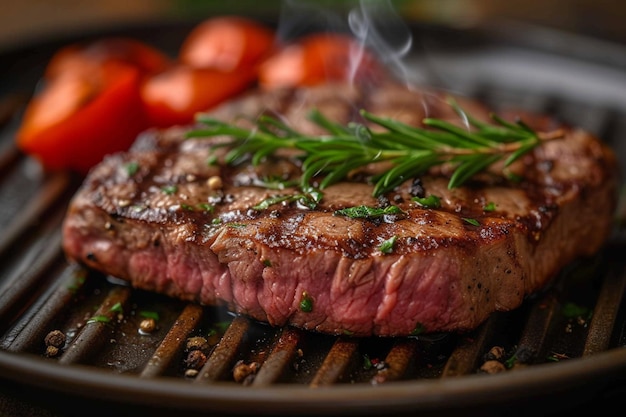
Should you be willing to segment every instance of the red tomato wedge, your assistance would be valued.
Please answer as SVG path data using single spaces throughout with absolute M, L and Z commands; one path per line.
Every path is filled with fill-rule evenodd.
M 382 73 L 382 69 L 373 55 L 355 40 L 347 35 L 335 33 L 316 33 L 307 36 L 294 43 L 286 45 L 262 63 L 259 70 L 259 84 L 265 88 L 270 88 L 300 86 L 309 86 L 329 81 L 349 81 L 376 77 Z
M 147 79 L 142 88 L 141 94 L 150 124 L 157 127 L 165 127 L 180 124 L 187 124 L 193 121 L 196 113 L 210 109 L 221 102 L 242 92 L 254 83 L 256 79 L 256 73 L 252 70 L 246 68 L 231 72 L 224 72 L 211 69 L 198 68 L 182 65 L 178 65 Z
M 88 76 L 60 75 L 50 82 L 29 102 L 16 136 L 17 145 L 23 151 L 39 160 L 46 170 L 70 169 L 84 174 L 106 154 L 127 149 L 140 131 L 146 127 L 146 121 L 142 111 L 140 89 L 141 73 L 136 67 L 116 62 L 107 62 L 94 68 Z
M 131 38 L 117 37 L 99 39 L 88 43 L 78 43 L 67 46 L 56 52 L 46 67 L 44 78 L 53 80 L 56 76 L 73 74 L 81 76 L 106 62 L 114 61 L 128 64 L 137 68 L 143 73 L 153 73 L 161 71 L 172 64 L 172 60 L 166 55 L 157 49 L 140 41 Z
M 172 60 L 158 50 L 137 40 L 126 38 L 105 38 L 88 43 L 69 45 L 56 52 L 48 63 L 44 75 L 44 87 L 29 102 L 16 137 L 17 146 L 24 152 L 38 159 L 46 170 L 70 169 L 84 174 L 106 154 L 127 149 L 141 131 L 148 127 L 140 94 L 140 88 L 143 77 L 163 70 L 171 65 Z
M 181 63 L 194 67 L 207 68 L 228 72 L 256 65 L 272 51 L 275 37 L 273 30 L 256 21 L 242 17 L 230 16 L 222 16 L 209 19 L 196 26 L 184 40 L 180 49 L 178 58 Z

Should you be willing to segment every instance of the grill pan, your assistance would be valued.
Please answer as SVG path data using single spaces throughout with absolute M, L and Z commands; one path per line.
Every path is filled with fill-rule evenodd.
M 68 201 L 82 180 L 70 174 L 43 175 L 37 164 L 14 149 L 13 138 L 23 107 L 34 90 L 50 56 L 62 45 L 78 40 L 121 34 L 140 39 L 167 51 L 175 51 L 196 21 L 162 23 L 101 31 L 5 51 L 0 58 L 0 366 L 5 406 L 32 407 L 43 415 L 134 415 L 138 412 L 158 415 L 189 411 L 197 415 L 388 415 L 392 414 L 453 415 L 553 415 L 560 412 L 592 410 L 618 401 L 626 391 L 626 319 L 622 301 L 626 284 L 624 208 L 620 206 L 615 229 L 605 248 L 594 258 L 581 259 L 564 269 L 544 292 L 529 298 L 520 309 L 495 314 L 474 332 L 466 334 L 439 334 L 405 338 L 367 338 L 333 337 L 286 328 L 274 328 L 233 315 L 217 307 L 204 307 L 129 288 L 115 279 L 67 263 L 61 250 L 60 227 Z M 622 167 L 626 162 L 626 93 L 625 50 L 620 46 L 534 28 L 502 31 L 499 26 L 464 30 L 435 26 L 411 26 L 419 50 L 407 59 L 407 68 L 414 80 L 479 98 L 494 109 L 516 106 L 545 113 L 585 128 L 607 141 L 617 151 Z M 206 363 L 195 373 L 189 371 L 187 339 L 197 336 L 205 337 Z M 67 337 L 57 356 L 46 355 L 45 336 L 58 329 Z M 503 372 L 485 372 L 484 367 L 498 347 L 507 359 Z M 139 331 L 144 312 L 158 313 L 157 328 L 149 333 Z M 584 308 L 578 314 L 565 314 L 573 305 Z M 238 371 L 252 372 L 249 377 L 238 379 Z M 89 319 L 109 314 L 109 322 Z

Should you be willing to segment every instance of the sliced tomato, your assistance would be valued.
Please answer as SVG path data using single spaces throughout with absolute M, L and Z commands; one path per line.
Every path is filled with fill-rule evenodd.
M 293 43 L 286 45 L 262 63 L 259 70 L 259 83 L 262 87 L 269 88 L 297 86 L 309 86 L 329 81 L 351 81 L 377 77 L 382 75 L 383 71 L 373 54 L 355 40 L 347 35 L 335 33 L 316 33 L 307 36 Z
M 172 63 L 172 59 L 159 50 L 145 43 L 131 38 L 117 37 L 99 39 L 88 43 L 73 44 L 62 48 L 53 55 L 46 68 L 44 76 L 47 80 L 53 79 L 60 75 L 66 76 L 72 74 L 82 76 L 100 66 L 105 62 L 114 61 L 128 64 L 138 68 L 143 73 L 155 73 L 163 70 Z
M 41 161 L 42 165 L 49 170 L 70 169 L 84 174 L 106 154 L 127 149 L 141 131 L 148 127 L 140 94 L 140 88 L 143 77 L 163 70 L 172 64 L 172 60 L 159 50 L 137 40 L 113 37 L 100 39 L 89 43 L 69 45 L 56 52 L 48 63 L 43 77 L 44 86 L 30 102 L 25 112 L 16 139 L 18 147 Z
M 20 149 L 38 159 L 47 170 L 71 169 L 84 174 L 106 154 L 127 149 L 141 130 L 145 129 L 147 123 L 142 111 L 140 92 L 141 73 L 136 67 L 118 62 L 106 62 L 99 66 L 94 67 L 89 76 L 59 75 L 51 81 L 29 102 L 16 136 L 17 145 Z
M 228 72 L 254 65 L 267 56 L 273 50 L 275 34 L 270 28 L 256 21 L 247 18 L 234 16 L 221 16 L 208 19 L 195 27 L 184 40 L 179 51 L 179 61 L 184 64 L 195 67 L 213 69 Z
M 193 121 L 197 112 L 208 110 L 221 102 L 242 92 L 256 81 L 256 74 L 254 70 L 246 68 L 231 72 L 224 72 L 211 69 L 197 68 L 184 65 L 178 65 L 147 79 L 142 88 L 141 93 L 144 102 L 145 110 L 151 125 L 159 127 L 165 127 L 180 124 L 187 124 Z

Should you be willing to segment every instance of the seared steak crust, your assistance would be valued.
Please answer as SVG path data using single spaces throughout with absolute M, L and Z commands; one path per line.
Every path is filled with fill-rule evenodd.
M 206 163 L 213 156 L 223 156 L 223 150 L 211 146 L 219 139 L 183 139 L 188 126 L 144 133 L 130 152 L 112 155 L 93 169 L 72 201 L 64 225 L 64 247 L 68 258 L 127 281 L 136 287 L 206 304 L 224 303 L 234 311 L 274 325 L 291 325 L 324 333 L 385 336 L 410 335 L 417 329 L 428 331 L 465 331 L 475 328 L 493 312 L 517 308 L 528 294 L 541 290 L 566 265 L 578 257 L 592 255 L 600 249 L 609 234 L 616 202 L 617 173 L 614 155 L 601 141 L 584 131 L 560 125 L 567 132 L 564 139 L 545 143 L 512 167 L 524 179 L 516 184 L 490 172 L 480 176 L 461 188 L 449 190 L 445 168 L 421 177 L 419 183 L 411 179 L 381 199 L 372 198 L 372 186 L 356 180 L 337 184 L 324 190 L 324 198 L 315 210 L 279 203 L 261 211 L 252 207 L 270 196 L 298 193 L 294 187 L 278 191 L 258 185 L 265 178 L 297 179 L 299 168 L 287 159 L 272 160 L 257 167 Z M 217 109 L 212 116 L 242 123 L 264 112 L 279 114 L 300 130 L 313 132 L 316 128 L 305 119 L 309 109 L 316 107 L 335 121 L 352 121 L 360 108 L 417 125 L 425 116 L 453 119 L 455 115 L 436 92 L 413 91 L 391 84 L 372 89 L 336 86 L 257 93 Z M 397 204 L 404 214 L 374 219 L 354 219 L 334 214 L 337 209 L 362 205 L 378 207 Z M 410 199 L 417 194 L 440 196 L 442 207 L 428 210 Z M 557 128 L 555 122 L 535 115 L 524 119 L 540 131 Z M 461 105 L 473 115 L 486 119 L 487 111 L 477 104 L 466 100 Z M 380 251 L 380 244 L 393 237 L 397 238 L 392 253 Z M 495 203 L 495 211 L 484 210 L 488 203 Z

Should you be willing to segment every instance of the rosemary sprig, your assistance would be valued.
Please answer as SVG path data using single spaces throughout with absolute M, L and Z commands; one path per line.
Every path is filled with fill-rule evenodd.
M 297 151 L 295 155 L 301 160 L 302 175 L 300 181 L 300 189 L 310 189 L 313 178 L 321 178 L 319 185 L 320 190 L 347 177 L 368 165 L 385 163 L 390 167 L 370 179 L 374 184 L 373 196 L 378 196 L 390 191 L 408 179 L 421 175 L 434 166 L 449 164 L 454 169 L 447 188 L 458 187 L 480 172 L 497 162 L 503 160 L 505 168 L 545 140 L 557 139 L 565 135 L 561 130 L 545 133 L 535 132 L 521 121 L 512 123 L 492 114 L 492 123 L 481 122 L 468 115 L 453 101 L 448 102 L 468 124 L 467 128 L 439 119 L 427 118 L 423 120 L 424 127 L 411 126 L 393 119 L 380 117 L 362 109 L 361 114 L 365 122 L 383 129 L 373 129 L 362 123 L 339 124 L 331 121 L 314 109 L 309 118 L 328 133 L 320 136 L 312 136 L 299 132 L 275 117 L 263 116 L 258 119 L 254 128 L 248 129 L 239 127 L 202 115 L 197 119 L 207 127 L 187 133 L 189 138 L 226 136 L 232 139 L 221 145 L 229 148 L 226 158 L 227 163 L 234 164 L 249 160 L 256 165 L 280 150 L 289 149 Z

